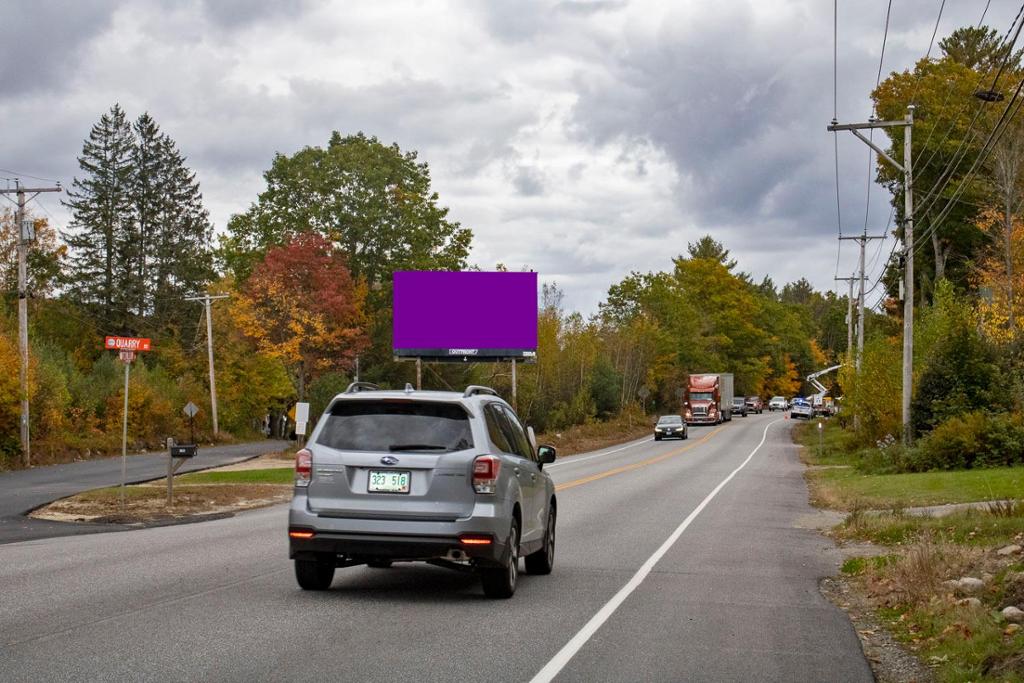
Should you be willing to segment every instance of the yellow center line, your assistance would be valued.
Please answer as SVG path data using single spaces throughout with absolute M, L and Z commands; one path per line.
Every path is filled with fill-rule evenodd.
M 665 460 L 683 453 L 704 443 L 723 429 L 724 425 L 718 427 L 700 439 L 673 451 L 641 461 L 609 470 L 585 477 L 556 485 L 555 490 L 560 491 L 595 481 L 618 474 L 642 468 Z

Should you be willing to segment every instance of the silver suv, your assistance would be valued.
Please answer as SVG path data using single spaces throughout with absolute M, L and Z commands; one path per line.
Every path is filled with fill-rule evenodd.
M 289 548 L 299 586 L 307 590 L 328 590 L 336 568 L 363 564 L 385 569 L 394 562 L 419 561 L 479 574 L 487 597 L 508 598 L 515 593 L 521 555 L 530 574 L 549 574 L 553 568 L 557 504 L 553 484 L 542 465 L 555 461 L 555 448 L 536 446 L 532 429 L 525 428 L 510 406 L 488 387 L 470 386 L 463 393 L 412 390 L 386 391 L 365 383 L 354 383 L 332 401 L 310 435 L 308 446 L 297 453 L 294 493 L 289 514 Z

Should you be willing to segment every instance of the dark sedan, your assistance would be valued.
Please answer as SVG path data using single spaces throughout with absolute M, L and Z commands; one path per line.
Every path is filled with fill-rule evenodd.
M 657 442 L 665 438 L 673 438 L 688 439 L 688 433 L 687 426 L 680 415 L 665 415 L 660 417 L 655 426 L 654 433 L 654 437 Z

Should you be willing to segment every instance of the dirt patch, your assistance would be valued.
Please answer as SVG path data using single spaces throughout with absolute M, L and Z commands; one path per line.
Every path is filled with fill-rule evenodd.
M 537 435 L 538 444 L 550 445 L 556 448 L 559 456 L 572 455 L 598 450 L 637 439 L 646 436 L 653 436 L 653 418 L 627 420 L 622 418 L 608 422 L 601 422 L 570 427 L 564 430 L 547 432 Z
M 863 651 L 879 683 L 925 683 L 935 680 L 933 672 L 919 661 L 915 656 L 904 649 L 875 617 L 873 607 L 862 594 L 851 586 L 850 580 L 843 577 L 831 577 L 821 580 L 820 589 L 824 596 L 848 614 L 861 642 Z
M 214 469 L 221 472 L 228 471 L 241 471 L 276 468 L 290 468 L 294 467 L 295 457 L 294 453 L 280 452 L 271 453 L 255 458 Z
M 57 501 L 31 513 L 31 517 L 56 521 L 122 524 L 147 523 L 183 519 L 198 516 L 214 515 L 261 507 L 287 501 L 292 494 L 292 486 L 269 484 L 218 484 L 214 485 L 183 485 L 175 487 L 173 505 L 167 505 L 165 488 L 152 486 L 131 486 L 126 488 L 123 507 L 119 487 L 100 489 Z

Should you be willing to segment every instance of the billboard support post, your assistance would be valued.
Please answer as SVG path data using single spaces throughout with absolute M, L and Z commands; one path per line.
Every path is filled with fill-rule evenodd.
M 518 411 L 517 398 L 517 363 L 515 357 L 511 361 L 511 390 L 512 406 L 514 410 Z
M 416 389 L 421 391 L 422 387 L 421 383 L 422 377 L 422 358 L 417 357 L 415 361 L 416 377 Z

